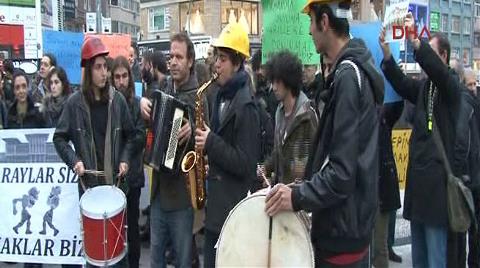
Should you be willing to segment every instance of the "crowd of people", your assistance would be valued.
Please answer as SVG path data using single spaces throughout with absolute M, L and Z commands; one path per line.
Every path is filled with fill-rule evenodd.
M 445 35 L 437 33 L 427 42 L 412 35 L 406 38 L 414 47 L 416 61 L 423 69 L 419 79 L 407 76 L 393 58 L 383 30 L 378 38 L 383 54 L 381 70 L 376 69 L 370 52 L 361 39 L 350 38 L 348 21 L 349 1 L 308 0 L 302 11 L 310 16 L 310 34 L 322 61 L 317 65 L 306 65 L 291 51 L 285 50 L 274 53 L 262 65 L 262 51 L 257 51 L 251 56 L 248 35 L 240 24 L 228 24 L 210 48 L 205 59 L 196 60 L 194 44 L 184 32 L 171 35 L 169 56 L 157 51 L 145 51 L 139 61 L 132 46 L 128 59 L 122 56 L 112 59 L 107 48 L 97 37 L 86 37 L 81 51 L 82 81 L 79 89 L 73 89 L 63 68 L 58 65 L 54 55 L 46 53 L 41 59 L 39 71 L 34 81 L 20 69 L 14 69 L 12 61 L 4 60 L 0 74 L 0 129 L 32 128 L 55 128 L 54 143 L 59 156 L 82 180 L 79 191 L 81 197 L 86 187 L 118 183 L 127 196 L 128 226 L 128 256 L 114 267 L 139 267 L 140 251 L 139 204 L 141 188 L 145 185 L 143 163 L 147 129 L 151 127 L 153 95 L 159 90 L 185 103 L 192 115 L 196 109 L 197 88 L 218 75 L 202 100 L 204 126 L 196 126 L 194 121 L 184 120 L 178 135 L 178 151 L 201 150 L 207 158 L 207 202 L 204 214 L 193 209 L 185 175 L 181 170 L 153 170 L 148 227 L 151 253 L 150 267 L 165 267 L 168 262 L 178 267 L 196 267 L 200 265 L 195 236 L 200 230 L 204 235 L 203 261 L 204 267 L 215 267 L 216 245 L 229 212 L 249 193 L 272 185 L 266 198 L 265 211 L 271 217 L 283 211 L 311 211 L 311 238 L 317 267 L 388 267 L 389 261 L 402 262 L 402 258 L 393 251 L 396 213 L 401 206 L 397 171 L 392 146 L 392 129 L 402 120 L 412 128 L 403 215 L 410 222 L 412 243 L 412 264 L 417 267 L 480 267 L 479 235 L 475 224 L 465 233 L 451 231 L 447 207 L 447 171 L 432 132 L 438 131 L 453 173 L 473 192 L 476 216 L 479 212 L 480 152 L 479 104 L 476 75 L 456 59 L 450 59 L 450 43 Z M 380 72 L 405 101 L 384 104 L 384 81 Z M 142 96 L 136 96 L 134 82 L 142 82 Z M 414 22 L 411 13 L 405 17 L 405 25 L 413 28 Z M 86 170 L 103 171 L 107 176 L 87 175 Z M 38 264 L 25 264 L 25 268 L 42 266 Z

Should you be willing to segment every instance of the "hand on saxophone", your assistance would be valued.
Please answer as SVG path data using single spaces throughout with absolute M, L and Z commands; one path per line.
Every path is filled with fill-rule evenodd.
M 196 148 L 201 149 L 199 150 L 204 150 L 207 138 L 210 132 L 210 128 L 204 123 L 204 126 L 205 130 L 200 129 L 202 128 L 197 128 L 195 132 L 195 144 Z

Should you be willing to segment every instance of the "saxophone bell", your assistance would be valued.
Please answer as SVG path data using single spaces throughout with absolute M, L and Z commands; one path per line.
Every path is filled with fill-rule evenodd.
M 184 173 L 190 172 L 189 171 L 193 168 L 194 168 L 197 161 L 197 156 L 195 152 L 196 151 L 191 151 L 187 152 L 182 160 L 181 164 L 181 168 Z

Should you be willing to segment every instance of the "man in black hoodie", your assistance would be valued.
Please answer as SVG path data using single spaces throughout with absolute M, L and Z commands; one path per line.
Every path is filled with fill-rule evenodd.
M 389 45 L 385 41 L 385 29 L 379 37 L 384 56 L 381 66 L 386 78 L 398 94 L 415 105 L 412 135 L 410 142 L 410 150 L 406 184 L 403 217 L 410 221 L 412 237 L 412 261 L 414 267 L 447 267 L 447 237 L 448 229 L 446 181 L 447 177 L 441 155 L 434 142 L 432 132 L 434 122 L 438 127 L 448 158 L 454 171 L 457 170 L 454 160 L 455 123 L 458 117 L 460 94 L 460 84 L 457 74 L 448 67 L 450 51 L 450 46 L 447 38 L 441 34 L 435 34 L 428 43 L 409 36 L 415 51 L 415 59 L 427 75 L 425 79 L 416 80 L 409 78 L 403 74 L 390 53 Z M 456 246 L 452 245 L 448 251 L 448 260 L 452 267 L 459 267 L 450 262 L 457 259 L 454 252 Z M 413 20 L 410 13 L 406 18 L 406 25 L 414 25 Z
M 313 150 L 309 158 L 305 171 L 304 182 L 291 187 L 278 183 L 267 196 L 266 211 L 272 216 L 283 210 L 304 210 L 312 212 L 311 238 L 315 253 L 315 264 L 321 267 L 359 267 L 367 254 L 373 228 L 378 199 L 378 160 L 379 120 L 376 107 L 383 102 L 383 79 L 375 69 L 372 57 L 362 40 L 349 38 L 349 25 L 347 19 L 350 7 L 350 1 L 309 0 L 303 11 L 311 17 L 310 30 L 317 52 L 328 58 L 328 62 L 332 62 L 331 70 L 326 78 L 325 88 L 329 91 L 313 145 Z

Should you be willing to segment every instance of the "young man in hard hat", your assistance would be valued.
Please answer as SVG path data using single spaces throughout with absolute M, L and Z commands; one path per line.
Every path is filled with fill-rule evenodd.
M 79 184 L 83 183 L 86 188 L 91 188 L 99 185 L 116 184 L 118 179 L 124 177 L 127 173 L 133 146 L 132 138 L 135 133 L 133 124 L 125 98 L 108 83 L 106 57 L 109 52 L 100 39 L 93 37 L 88 37 L 83 44 L 81 52 L 81 65 L 84 69 L 84 73 L 81 90 L 75 93 L 68 99 L 58 123 L 53 139 L 57 152 L 64 162 L 80 177 Z M 96 176 L 84 173 L 86 170 L 103 171 L 105 176 Z M 128 186 L 124 179 L 120 186 L 126 193 Z M 80 195 L 81 197 L 85 189 L 79 186 Z M 69 142 L 73 142 L 74 150 L 70 147 Z M 124 267 L 121 260 L 117 267 Z
M 310 33 L 318 53 L 327 58 L 328 62 L 332 62 L 331 70 L 325 80 L 329 92 L 306 169 L 303 183 L 290 187 L 280 184 L 276 185 L 267 197 L 266 210 L 269 215 L 274 215 L 284 210 L 296 211 L 301 210 L 312 212 L 311 238 L 315 253 L 315 264 L 319 267 L 360 267 L 363 260 L 368 254 L 368 249 L 372 234 L 377 207 L 378 163 L 378 144 L 379 122 L 377 114 L 377 105 L 383 104 L 383 79 L 375 69 L 371 55 L 362 40 L 350 39 L 348 17 L 351 1 L 308 0 L 302 11 L 310 16 Z
M 249 42 L 248 35 L 239 23 L 226 25 L 214 46 L 216 60 L 215 65 L 216 71 L 219 76 L 217 82 L 220 87 L 214 105 L 211 125 L 202 130 L 198 125 L 195 132 L 195 146 L 203 149 L 207 155 L 209 164 L 205 230 L 204 267 L 215 267 L 215 247 L 225 220 L 231 209 L 246 196 L 256 176 L 256 165 L 260 152 L 260 123 L 247 73 L 244 68 L 245 59 L 249 57 Z

